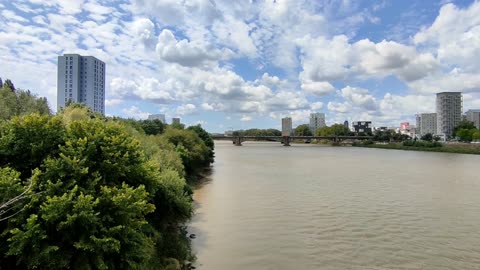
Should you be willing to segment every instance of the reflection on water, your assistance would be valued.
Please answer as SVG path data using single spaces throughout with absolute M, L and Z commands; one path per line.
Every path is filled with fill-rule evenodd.
M 215 270 L 220 269 L 480 269 L 480 197 L 479 156 L 453 154 L 307 145 L 295 145 L 291 147 L 283 147 L 278 143 L 246 143 L 240 147 L 233 146 L 230 142 L 216 142 L 216 159 L 210 181 L 195 191 L 196 213 L 189 227 L 189 231 L 197 235 L 192 245 L 197 256 L 197 269 Z

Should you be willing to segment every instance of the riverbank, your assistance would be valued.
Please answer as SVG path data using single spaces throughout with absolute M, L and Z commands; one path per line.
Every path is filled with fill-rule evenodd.
M 405 146 L 401 143 L 376 144 L 363 144 L 359 143 L 357 144 L 353 144 L 353 146 L 358 147 L 372 148 L 385 149 L 402 150 L 413 151 L 438 152 L 452 153 L 467 154 L 475 154 L 480 155 L 480 144 L 454 143 L 446 143 L 439 147 L 427 147 L 409 146 Z

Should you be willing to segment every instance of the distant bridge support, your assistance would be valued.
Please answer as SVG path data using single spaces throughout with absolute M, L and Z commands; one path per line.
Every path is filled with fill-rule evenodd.
M 234 142 L 235 146 L 242 146 L 242 138 L 238 136 L 234 138 Z
M 290 136 L 283 136 L 282 141 L 283 145 L 286 146 L 290 146 Z

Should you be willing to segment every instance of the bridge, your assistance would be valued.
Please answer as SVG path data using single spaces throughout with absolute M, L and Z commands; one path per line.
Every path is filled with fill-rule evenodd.
M 285 146 L 290 146 L 290 142 L 293 140 L 299 140 L 310 141 L 314 139 L 319 140 L 329 140 L 335 143 L 339 143 L 344 140 L 364 140 L 373 139 L 373 136 L 233 136 L 215 135 L 211 137 L 214 140 L 226 140 L 231 141 L 237 146 L 241 146 L 243 141 L 277 141 L 281 142 Z

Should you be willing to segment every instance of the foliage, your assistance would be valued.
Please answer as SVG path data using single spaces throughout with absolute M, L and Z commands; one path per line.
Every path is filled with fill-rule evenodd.
M 454 129 L 454 133 L 456 136 L 456 132 L 462 129 L 466 129 L 468 130 L 475 129 L 475 126 L 473 122 L 466 120 L 462 120 Z
M 421 141 L 410 140 L 406 141 L 405 141 L 401 144 L 404 146 L 422 147 L 427 148 L 438 147 L 442 147 L 442 144 L 438 142 L 425 141 Z
M 296 127 L 294 132 L 295 136 L 311 136 L 313 135 L 310 129 L 309 125 L 305 124 L 303 124 Z
M 179 153 L 186 171 L 187 175 L 192 175 L 196 173 L 199 169 L 208 166 L 213 160 L 211 149 L 206 146 L 205 144 L 196 133 L 189 130 L 185 130 L 168 127 L 165 131 L 161 138 L 174 145 L 175 146 L 175 150 Z
M 155 135 L 162 134 L 164 130 L 165 126 L 160 120 L 156 119 L 152 120 L 146 120 L 140 121 L 140 125 L 143 130 L 144 130 L 145 134 L 150 135 Z
M 477 134 L 480 130 L 476 129 L 474 123 L 466 120 L 463 120 L 456 126 L 454 130 L 454 134 L 455 136 L 460 138 L 461 141 L 469 142 L 473 140 L 478 140 L 478 136 L 474 135 Z
M 186 129 L 189 130 L 190 130 L 195 132 L 203 142 L 209 149 L 209 153 L 208 154 L 210 159 L 210 163 L 212 163 L 214 159 L 214 142 L 212 138 L 209 133 L 202 128 L 201 125 L 194 125 L 196 126 L 191 126 Z
M 426 134 L 422 136 L 421 135 L 421 140 L 425 141 L 429 141 L 429 142 L 433 141 L 433 135 L 430 133 L 428 133 Z
M 260 129 L 252 128 L 254 129 L 242 130 L 234 131 L 233 134 L 235 136 L 281 136 L 281 131 L 280 131 L 276 129 Z
M 104 119 L 90 114 L 87 109 L 73 106 L 65 108 L 57 117 L 43 116 L 37 114 L 14 118 L 0 124 L 0 197 L 2 201 L 15 196 L 25 190 L 27 185 L 32 184 L 28 196 L 17 206 L 21 211 L 15 216 L 0 224 L 0 265 L 8 269 L 162 269 L 170 264 L 174 265 L 191 257 L 184 228 L 180 225 L 192 215 L 191 191 L 183 177 L 185 173 L 182 161 L 191 169 L 208 163 L 208 148 L 194 131 L 168 129 L 163 136 L 148 136 L 122 121 Z
M 316 134 L 318 136 L 346 136 L 350 134 L 350 132 L 348 128 L 341 124 L 335 124 L 329 127 L 328 126 L 317 129 Z
M 46 115 L 50 114 L 50 110 L 46 98 L 38 97 L 33 94 L 28 90 L 22 90 L 16 89 L 11 81 L 7 79 L 0 88 L 0 119 L 9 119 L 14 116 L 25 115 L 32 113 L 38 113 L 42 115 Z

